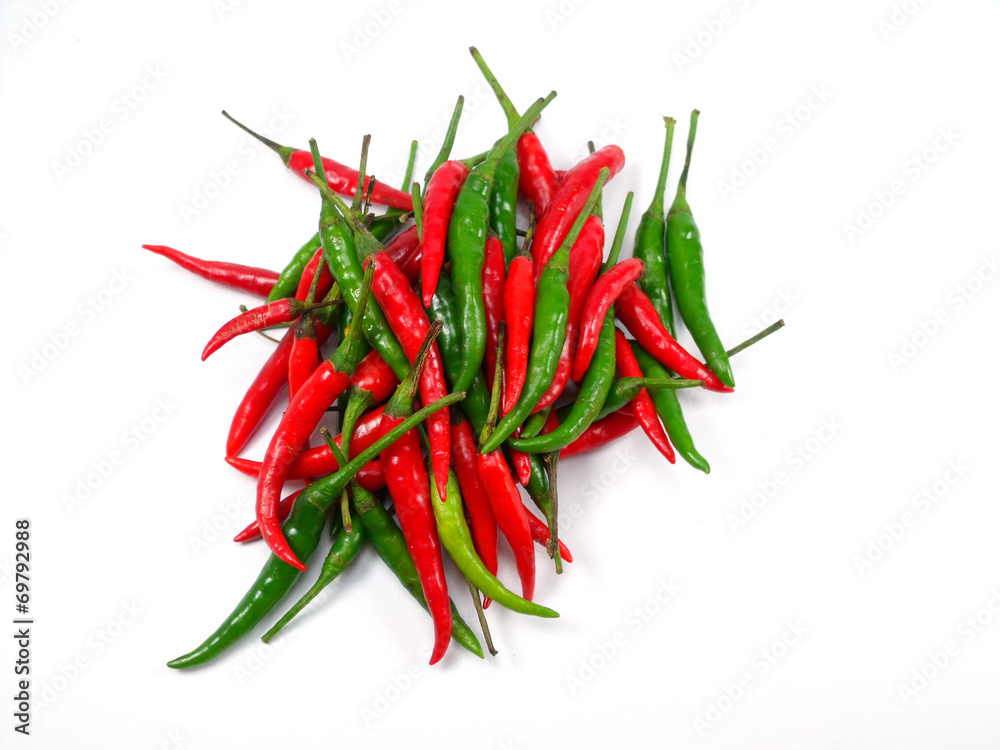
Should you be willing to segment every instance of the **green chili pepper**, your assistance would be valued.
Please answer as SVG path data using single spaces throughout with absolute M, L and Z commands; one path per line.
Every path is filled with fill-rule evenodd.
M 693 467 L 707 473 L 711 472 L 709 463 L 695 448 L 693 439 L 685 420 L 675 390 L 653 389 L 649 393 L 659 416 L 677 453 Z M 644 376 L 652 378 L 668 378 L 673 375 L 651 355 L 635 342 L 631 340 L 630 344 Z
M 651 390 L 660 389 L 682 389 L 698 387 L 704 387 L 703 381 L 674 378 L 655 378 L 621 377 L 613 382 L 606 399 L 594 421 L 601 419 L 623 408 L 636 398 L 640 390 L 644 388 Z M 557 416 L 561 422 L 568 417 L 573 405 L 567 405 L 557 410 Z
M 520 613 L 545 617 L 559 617 L 558 613 L 546 607 L 526 600 L 512 592 L 490 573 L 477 555 L 465 518 L 463 504 L 457 479 L 453 471 L 449 475 L 446 500 L 441 501 L 436 490 L 436 483 L 431 478 L 432 503 L 439 533 L 443 545 L 465 577 L 486 596 L 507 608 Z
M 334 516 L 334 530 L 339 527 L 330 550 L 327 555 L 317 581 L 261 638 L 266 644 L 310 603 L 327 586 L 331 583 L 353 562 L 365 541 L 364 527 L 358 522 L 357 517 L 353 517 L 350 531 L 337 522 L 340 514 Z
M 686 199 L 686 185 L 696 132 L 699 112 L 694 110 L 691 115 L 685 163 L 674 202 L 667 217 L 667 259 L 671 284 L 675 295 L 680 315 L 709 366 L 726 386 L 735 387 L 735 382 L 728 356 L 709 314 L 705 291 L 705 274 L 700 234 Z
M 560 421 L 560 426 L 546 434 L 528 438 L 518 438 L 507 441 L 511 447 L 526 453 L 547 453 L 558 450 L 568 445 L 583 433 L 596 418 L 606 400 L 614 379 L 615 367 L 615 336 L 614 309 L 610 308 L 606 313 L 597 348 L 582 382 L 578 395 L 565 419 Z
M 492 151 L 486 160 L 472 169 L 457 197 L 448 230 L 447 250 L 452 266 L 452 279 L 455 290 L 463 339 L 463 363 L 452 387 L 463 391 L 469 387 L 481 368 L 486 346 L 486 325 L 482 283 L 482 271 L 486 241 L 490 223 L 490 198 L 497 169 L 503 156 L 537 117 L 542 110 L 556 95 L 553 91 L 546 99 L 536 101 Z
M 666 257 L 666 222 L 664 214 L 664 196 L 669 165 L 675 120 L 669 117 L 664 117 L 666 132 L 663 154 L 657 183 L 653 199 L 647 211 L 642 215 L 636 234 L 632 256 L 646 263 L 646 275 L 639 280 L 639 286 L 651 301 L 654 307 L 668 331 L 673 335 L 673 315 L 668 276 Z
M 500 421 L 490 436 L 480 447 L 480 452 L 485 454 L 495 450 L 522 424 L 551 385 L 567 334 L 566 328 L 569 305 L 568 280 L 569 250 L 575 242 L 585 222 L 592 212 L 602 188 L 609 175 L 609 169 L 603 168 L 586 204 L 577 217 L 569 233 L 562 244 L 545 265 L 538 280 L 533 330 L 533 339 L 522 392 L 516 404 Z
M 280 272 L 278 280 L 267 297 L 267 303 L 294 296 L 303 270 L 320 246 L 320 239 L 318 233 L 311 238 L 298 250 L 285 268 Z
M 490 201 L 490 226 L 503 246 L 505 262 L 508 267 L 517 250 L 516 239 L 516 208 L 518 195 L 519 169 L 516 149 L 510 148 L 502 156 L 496 170 Z

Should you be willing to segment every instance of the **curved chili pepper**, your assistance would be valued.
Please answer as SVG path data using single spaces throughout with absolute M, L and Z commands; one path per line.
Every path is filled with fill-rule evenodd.
M 451 472 L 447 485 L 448 491 L 445 499 L 439 502 L 437 497 L 432 497 L 432 503 L 442 544 L 463 575 L 484 595 L 512 611 L 543 617 L 559 617 L 558 613 L 548 608 L 518 596 L 505 587 L 496 577 L 491 574 L 476 553 L 464 515 L 462 498 L 456 476 Z M 432 483 L 432 494 L 436 494 L 435 483 Z
M 671 463 L 676 463 L 675 454 L 658 416 L 656 409 L 649 393 L 643 388 L 631 402 L 634 414 L 648 438 L 662 455 Z M 615 327 L 614 332 L 617 369 L 623 377 L 645 377 L 623 333 Z
M 236 410 L 228 433 L 226 448 L 227 456 L 234 456 L 242 450 L 266 416 L 278 395 L 288 382 L 289 362 L 294 340 L 294 330 L 289 329 L 280 341 L 251 384 Z
M 551 538 L 549 530 L 545 523 L 526 508 L 533 541 L 543 547 L 547 547 Z M 573 562 L 573 557 L 568 547 L 560 540 L 558 541 L 561 558 L 569 563 Z
M 482 270 L 490 215 L 489 200 L 497 167 L 502 156 L 555 96 L 554 91 L 543 100 L 538 100 L 494 148 L 487 159 L 472 169 L 457 198 L 448 231 L 447 248 L 452 265 L 451 270 L 463 337 L 463 363 L 454 387 L 459 390 L 466 390 L 475 378 L 482 364 L 486 350 L 485 321 L 482 282 Z
M 304 565 L 298 560 L 281 531 L 277 516 L 277 506 L 282 486 L 287 478 L 289 469 L 328 408 L 347 387 L 360 359 L 361 327 L 352 325 L 344 339 L 333 354 L 319 366 L 292 399 L 266 451 L 257 486 L 256 516 L 265 542 L 278 558 L 304 571 Z M 356 310 L 362 320 L 369 296 L 371 273 L 366 275 Z
M 583 312 L 587 294 L 599 272 L 601 264 L 605 238 L 603 221 L 592 215 L 585 222 L 579 238 L 570 251 L 569 277 L 567 287 L 569 294 L 569 307 L 566 326 L 567 332 L 557 367 L 549 387 L 533 409 L 535 413 L 553 404 L 563 392 L 570 378 L 573 358 L 578 336 L 578 324 Z
M 625 435 L 639 427 L 639 422 L 630 411 L 624 409 L 612 413 L 596 421 L 579 437 L 572 443 L 560 451 L 560 460 L 601 447 Z
M 455 470 L 469 517 L 469 522 L 476 551 L 491 574 L 496 575 L 498 567 L 497 550 L 497 525 L 485 490 L 480 479 L 477 460 L 477 450 L 472 428 L 468 421 L 457 414 L 453 415 L 452 430 L 452 454 Z
M 278 154 L 285 166 L 309 182 L 307 173 L 318 169 L 310 151 L 283 146 L 253 131 L 223 111 L 224 116 L 254 138 Z M 325 179 L 331 190 L 343 195 L 353 196 L 358 192 L 359 171 L 328 158 L 322 157 L 322 167 L 326 174 Z M 413 210 L 412 199 L 409 194 L 376 181 L 374 185 L 370 185 L 371 178 L 366 177 L 362 189 L 363 195 L 368 195 L 371 189 L 371 201 L 407 212 Z
M 227 262 L 205 260 L 186 254 L 169 246 L 145 244 L 143 248 L 169 259 L 186 270 L 215 283 L 266 298 L 279 279 L 279 274 L 271 270 Z
M 642 277 L 646 268 L 643 261 L 633 258 L 615 265 L 611 270 L 603 274 L 592 287 L 584 305 L 584 313 L 580 327 L 580 334 L 574 360 L 572 378 L 579 381 L 584 375 L 596 350 L 604 315 L 612 306 L 624 288 Z
M 623 168 L 625 161 L 624 153 L 618 146 L 608 145 L 585 158 L 567 173 L 551 203 L 539 220 L 532 246 L 532 252 L 535 260 L 536 276 L 557 250 L 586 202 L 586 197 L 596 182 L 601 169 L 609 169 L 609 180 Z
M 397 516 L 420 580 L 422 590 L 434 623 L 435 644 L 429 663 L 434 664 L 443 657 L 449 645 L 452 626 L 447 586 L 440 547 L 436 531 L 430 496 L 429 480 L 417 431 L 412 429 L 388 447 L 381 455 L 386 474 L 387 486 L 395 504 Z M 412 413 L 412 404 L 418 388 L 418 380 L 409 376 L 408 389 L 399 388 L 383 411 L 381 430 L 389 431 Z M 436 324 L 431 326 L 414 360 L 413 372 L 418 373 L 422 369 L 441 326 Z
M 233 541 L 237 543 L 242 543 L 254 540 L 261 536 L 257 522 L 254 520 L 249 524 L 234 537 Z M 281 499 L 278 509 L 278 514 L 279 522 L 283 523 L 288 517 L 294 502 L 301 490 L 298 490 Z
M 323 298 L 333 286 L 334 281 L 329 269 L 323 261 L 322 249 L 318 248 L 304 269 L 294 296 L 300 300 L 305 300 L 315 279 L 316 270 L 323 264 L 314 294 L 314 298 Z
M 499 239 L 491 236 L 487 240 L 484 254 L 483 277 L 483 299 L 486 318 L 486 349 L 484 359 L 488 388 L 493 389 L 493 377 L 496 367 L 498 332 L 501 324 L 504 320 L 504 299 L 505 269 L 504 248 Z
M 648 298 L 640 289 L 633 285 L 624 289 L 615 304 L 615 309 L 619 319 L 640 344 L 645 349 L 664 365 L 684 378 L 703 380 L 707 389 L 720 392 L 732 392 L 732 388 L 722 383 L 715 373 L 680 346 L 666 330 Z
M 444 409 L 460 400 L 464 394 L 456 393 L 422 409 L 382 437 L 336 473 L 305 488 L 299 495 L 283 528 L 289 546 L 296 557 L 308 560 L 318 545 L 326 520 L 327 511 L 357 472 L 396 439 L 426 419 L 428 415 Z M 252 629 L 287 593 L 295 583 L 301 571 L 272 554 L 265 563 L 255 582 L 224 623 L 194 650 L 169 662 L 167 666 L 174 668 L 188 668 L 205 662 L 215 657 Z
M 480 445 L 480 453 L 493 453 L 529 415 L 552 381 L 566 337 L 566 324 L 569 306 L 568 279 L 569 249 L 576 241 L 594 205 L 608 173 L 603 171 L 559 250 L 553 256 L 539 278 L 534 325 L 534 341 L 530 352 L 525 384 L 518 402 L 500 421 L 487 440 Z
M 505 353 L 504 384 L 504 397 L 501 414 L 505 414 L 511 410 L 519 398 L 525 381 L 535 304 L 535 281 L 533 265 L 530 254 L 525 250 L 519 250 L 517 255 L 511 262 L 504 289 L 504 317 L 507 327 L 507 345 Z
M 229 341 L 238 336 L 272 326 L 290 322 L 311 311 L 337 303 L 333 301 L 308 304 L 294 298 L 288 298 L 257 307 L 240 314 L 223 325 L 212 337 L 206 345 L 201 356 L 203 361 Z
M 534 205 L 539 215 L 545 211 L 558 188 L 558 182 L 546 152 L 537 136 L 529 129 L 518 139 L 516 153 L 518 169 L 518 188 Z M 510 128 L 519 118 L 518 112 L 479 52 L 475 47 L 471 47 L 470 52 L 504 110 Z
M 700 234 L 686 199 L 686 185 L 696 132 L 699 112 L 692 110 L 685 162 L 674 202 L 667 217 L 666 241 L 670 279 L 681 316 L 708 365 L 722 383 L 729 388 L 733 388 L 735 383 L 729 358 L 709 314 L 705 292 L 705 272 Z
M 386 252 L 411 284 L 415 284 L 420 275 L 422 262 L 423 248 L 418 231 L 416 226 L 411 226 L 398 235 L 384 247 Z

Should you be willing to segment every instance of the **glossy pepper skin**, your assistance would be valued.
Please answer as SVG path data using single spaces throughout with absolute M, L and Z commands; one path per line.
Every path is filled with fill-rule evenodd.
M 320 237 L 316 234 L 300 247 L 286 266 L 279 274 L 279 278 L 267 296 L 267 301 L 271 302 L 294 295 L 303 272 L 306 266 L 321 246 Z
M 516 220 L 519 174 L 518 158 L 515 149 L 510 149 L 501 156 L 495 173 L 493 187 L 490 198 L 490 227 L 502 247 L 502 252 L 506 267 L 513 259 L 517 249 Z
M 288 298 L 274 302 L 270 302 L 241 314 L 228 321 L 214 334 L 206 345 L 201 356 L 203 361 L 225 344 L 240 335 L 296 320 L 304 314 L 318 308 L 316 304 L 308 304 L 294 298 Z
M 459 483 L 466 509 L 469 516 L 469 522 L 476 551 L 490 573 L 496 576 L 498 567 L 497 549 L 498 531 L 495 517 L 479 475 L 477 457 L 478 453 L 472 428 L 468 421 L 456 413 L 453 417 L 452 430 L 452 452 L 455 473 Z
M 580 332 L 573 365 L 572 378 L 579 381 L 586 372 L 596 349 L 605 314 L 613 305 L 625 287 L 641 278 L 645 271 L 645 264 L 640 260 L 633 258 L 617 264 L 601 276 L 592 287 L 584 305 L 584 311 L 580 325 Z
M 686 159 L 675 199 L 667 218 L 667 259 L 672 287 L 681 317 L 710 368 L 725 386 L 733 388 L 735 383 L 728 355 L 709 314 L 705 291 L 705 274 L 703 252 L 700 234 L 686 199 L 686 185 L 699 113 L 695 109 L 691 115 L 691 122 L 688 139 Z
M 279 278 L 278 273 L 271 270 L 221 261 L 204 260 L 187 254 L 168 246 L 146 244 L 143 248 L 167 258 L 183 268 L 203 278 L 221 285 L 261 297 L 267 297 Z
M 623 409 L 594 422 L 580 437 L 560 452 L 560 460 L 599 448 L 625 435 L 639 427 L 639 423 L 630 411 Z
M 661 454 L 671 463 L 676 463 L 675 453 L 661 424 L 653 402 L 647 390 L 642 388 L 631 402 L 633 412 L 646 435 Z M 617 368 L 623 377 L 643 377 L 643 374 L 626 338 L 619 330 L 615 329 L 615 344 Z
M 485 247 L 483 273 L 483 299 L 486 318 L 486 350 L 484 356 L 484 365 L 487 378 L 487 386 L 492 390 L 497 354 L 498 333 L 504 318 L 504 302 L 505 268 L 504 248 L 497 237 L 489 237 Z
M 478 458 L 478 468 L 481 481 L 498 527 L 508 541 L 514 554 L 522 589 L 522 597 L 529 601 L 533 600 L 536 571 L 533 542 L 528 517 L 513 478 L 500 450 L 496 450 L 490 453 L 479 453 Z
M 226 449 L 227 456 L 234 456 L 240 452 L 253 435 L 288 382 L 288 369 L 294 341 L 294 330 L 289 329 L 282 338 L 249 387 L 237 408 L 232 420 L 227 438 Z
M 507 346 L 505 352 L 504 383 L 504 393 L 501 414 L 503 415 L 510 411 L 519 398 L 524 384 L 530 347 L 530 340 L 535 308 L 535 282 L 533 264 L 529 253 L 519 250 L 517 256 L 511 261 L 504 288 L 504 317 L 507 327 Z
M 456 205 L 456 200 L 470 172 L 465 164 L 459 161 L 446 161 L 433 174 L 428 183 L 423 203 L 422 234 L 421 241 L 423 245 L 421 268 L 422 300 L 425 306 L 429 308 L 437 286 L 445 253 L 445 245 L 453 212 Z

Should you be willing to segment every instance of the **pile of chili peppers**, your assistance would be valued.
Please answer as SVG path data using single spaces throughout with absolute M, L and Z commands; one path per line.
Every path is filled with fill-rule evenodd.
M 555 96 L 554 91 L 519 114 L 476 48 L 472 54 L 503 108 L 509 129 L 487 152 L 465 160 L 449 158 L 464 101 L 460 96 L 443 144 L 423 183 L 411 182 L 417 145 L 414 141 L 402 190 L 381 183 L 367 173 L 368 137 L 363 143 L 359 170 L 321 156 L 314 139 L 307 150 L 278 145 L 235 122 L 276 152 L 288 168 L 315 186 L 320 203 L 318 229 L 279 273 L 232 263 L 200 260 L 165 246 L 144 246 L 205 278 L 266 300 L 225 323 L 205 346 L 203 360 L 239 335 L 267 330 L 283 334 L 237 407 L 227 439 L 227 463 L 257 480 L 256 519 L 235 538 L 240 543 L 262 537 L 272 553 L 248 592 L 223 624 L 196 649 L 168 663 L 181 669 L 209 661 L 261 622 L 285 598 L 319 546 L 327 524 L 333 539 L 314 585 L 262 636 L 267 642 L 348 567 L 367 542 L 432 618 L 434 637 L 431 664 L 442 659 L 452 639 L 482 658 L 480 641 L 450 600 L 444 561 L 449 557 L 466 579 L 488 649 L 495 654 L 484 613 L 492 601 L 523 614 L 555 618 L 558 613 L 533 601 L 536 571 L 535 543 L 544 547 L 559 573 L 572 554 L 558 539 L 558 461 L 593 450 L 639 427 L 671 464 L 677 454 L 696 469 L 710 471 L 685 422 L 678 391 L 695 386 L 722 393 L 734 390 L 730 357 L 772 329 L 727 352 L 708 313 L 700 236 L 685 195 L 699 112 L 691 115 L 684 166 L 673 204 L 666 210 L 664 198 L 675 120 L 665 117 L 665 143 L 653 200 L 639 222 L 631 259 L 619 260 L 632 200 L 628 193 L 606 261 L 601 196 L 603 185 L 621 171 L 626 160 L 619 146 L 606 145 L 566 171 L 555 171 L 532 125 Z M 260 463 L 239 455 L 271 411 L 284 412 Z M 512 549 L 521 593 L 515 593 L 497 578 L 500 533 Z M 706 363 L 676 343 L 674 303 Z M 282 498 L 287 483 L 299 481 L 306 486 Z M 368 211 L 372 203 L 388 207 L 380 216 Z M 523 502 L 522 487 L 541 517 Z M 324 424 L 337 419 L 336 437 Z

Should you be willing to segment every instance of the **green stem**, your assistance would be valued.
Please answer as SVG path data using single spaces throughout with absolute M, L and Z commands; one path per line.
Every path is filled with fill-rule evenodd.
M 467 583 L 474 602 L 477 614 L 488 650 L 492 656 L 496 656 L 498 653 L 493 644 L 490 631 L 478 589 L 466 578 Z
M 633 191 L 629 191 L 626 197 L 622 212 L 613 242 L 608 258 L 601 270 L 601 274 L 606 273 L 617 263 L 619 255 L 623 242 L 634 195 Z
M 775 323 L 739 344 L 726 352 L 727 356 L 731 357 L 749 347 L 783 327 L 785 324 L 782 318 Z
M 425 174 L 425 183 L 429 181 L 434 172 L 449 158 L 455 139 L 459 122 L 461 116 L 464 103 L 464 96 L 460 95 L 457 100 L 443 143 L 439 152 L 431 166 Z
M 686 187 L 688 175 L 694 144 L 696 135 L 698 120 L 700 114 L 699 110 L 696 109 L 691 111 L 689 131 L 687 142 L 685 162 L 679 183 L 678 192 L 682 193 L 686 193 Z

